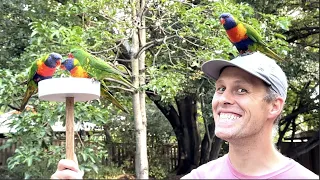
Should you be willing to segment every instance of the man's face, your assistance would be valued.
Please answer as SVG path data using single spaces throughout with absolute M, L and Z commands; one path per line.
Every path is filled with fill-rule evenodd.
M 228 67 L 224 69 L 216 83 L 216 90 L 212 102 L 212 108 L 214 116 L 215 126 L 215 134 L 222 139 L 229 141 L 235 139 L 245 138 L 251 136 L 258 134 L 261 131 L 267 120 L 269 111 L 272 106 L 263 100 L 267 93 L 266 85 L 261 80 L 238 68 L 234 67 Z

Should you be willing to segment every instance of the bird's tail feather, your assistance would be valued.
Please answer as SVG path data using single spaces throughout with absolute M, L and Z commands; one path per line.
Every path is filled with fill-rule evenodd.
M 267 55 L 276 60 L 277 61 L 284 61 L 284 59 L 282 58 L 270 49 L 268 47 L 264 47 L 266 54 Z
M 102 97 L 111 101 L 111 103 L 123 111 L 127 113 L 129 113 L 120 103 L 108 90 L 106 86 L 102 85 L 101 90 L 101 95 Z
M 18 111 L 22 112 L 25 108 L 28 102 L 32 95 L 36 93 L 37 91 L 37 89 L 30 89 L 28 88 L 25 94 L 20 107 L 19 109 L 21 109 Z

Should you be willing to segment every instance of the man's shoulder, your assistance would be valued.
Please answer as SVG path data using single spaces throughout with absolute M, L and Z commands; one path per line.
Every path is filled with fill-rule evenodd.
M 204 179 L 209 178 L 205 176 L 210 174 L 210 178 L 214 177 L 215 175 L 220 176 L 223 170 L 227 170 L 229 168 L 225 167 L 227 166 L 226 159 L 227 161 L 227 155 L 225 155 L 221 157 L 214 160 L 212 160 L 194 169 L 188 174 L 182 177 L 181 179 Z
M 291 158 L 291 163 L 288 165 L 286 170 L 278 175 L 280 177 L 284 177 L 288 179 L 294 178 L 297 179 L 319 179 L 319 176 L 299 163 L 292 159 Z
M 319 179 L 319 176 L 299 163 L 295 161 L 294 160 L 294 165 L 292 169 L 291 170 L 292 173 L 297 175 L 297 177 L 306 178 L 315 179 Z

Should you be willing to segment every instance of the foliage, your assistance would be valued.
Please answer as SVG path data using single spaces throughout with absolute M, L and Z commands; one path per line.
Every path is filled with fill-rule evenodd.
M 43 149 L 36 147 L 28 147 L 22 146 L 17 149 L 16 150 L 15 155 L 9 158 L 8 161 L 8 169 L 15 172 L 15 174 L 21 178 L 29 179 L 30 178 L 36 178 L 49 177 L 55 172 L 56 168 L 56 164 L 61 158 L 61 148 L 59 147 L 52 147 L 49 149 L 50 153 L 48 153 Z
M 111 164 L 109 165 L 101 165 L 98 167 L 99 171 L 99 173 L 98 174 L 94 172 L 88 172 L 84 174 L 84 179 L 112 179 L 124 173 L 123 168 L 118 166 L 119 165 Z
M 296 1 L 281 1 L 274 3 L 270 1 L 242 1 L 238 3 L 231 1 L 205 1 L 197 2 L 185 1 L 155 0 L 148 2 L 145 13 L 147 37 L 146 60 L 147 84 L 144 88 L 147 92 L 156 94 L 164 105 L 171 105 L 177 110 L 176 100 L 190 94 L 196 94 L 198 100 L 203 96 L 204 103 L 199 120 L 199 125 L 204 125 L 202 118 L 208 123 L 212 122 L 211 100 L 214 92 L 214 82 L 203 75 L 200 69 L 203 62 L 212 59 L 230 59 L 231 54 L 236 55 L 236 50 L 228 40 L 222 27 L 217 19 L 222 12 L 231 12 L 241 20 L 250 24 L 261 33 L 264 39 L 271 48 L 289 61 L 280 63 L 287 74 L 290 86 L 284 117 L 290 116 L 299 106 L 309 108 L 298 116 L 296 121 L 298 132 L 320 128 L 317 119 L 319 103 L 318 99 L 319 63 L 318 53 L 319 49 L 319 23 L 313 19 L 319 16 L 319 10 L 315 9 L 307 2 L 298 6 L 294 5 Z M 27 67 L 37 58 L 46 53 L 54 51 L 65 55 L 72 47 L 80 46 L 107 61 L 114 63 L 125 64 L 130 68 L 125 58 L 130 49 L 124 50 L 125 42 L 130 43 L 132 28 L 131 5 L 126 1 L 94 0 L 75 0 L 23 1 L 12 0 L 0 3 L 1 12 L 0 17 L 1 44 L 0 49 L 0 114 L 10 111 L 6 104 L 19 105 L 26 87 L 24 83 L 27 75 Z M 18 129 L 16 133 L 8 134 L 11 143 L 20 143 L 17 152 L 9 161 L 9 168 L 21 177 L 46 178 L 53 172 L 44 169 L 54 170 L 59 159 L 63 158 L 64 150 L 52 144 L 54 137 L 51 126 L 57 121 L 64 121 L 65 108 L 63 103 L 47 102 L 41 101 L 34 95 L 29 102 L 35 109 L 36 113 L 26 112 L 12 116 L 12 127 Z M 135 142 L 132 114 L 125 115 L 107 102 L 95 101 L 75 104 L 75 122 L 91 122 L 104 127 L 110 132 L 113 142 Z M 100 138 L 93 137 L 86 140 L 96 145 L 82 147 L 78 147 L 77 152 L 79 162 L 89 178 L 104 178 L 100 174 L 114 175 L 120 173 L 120 167 L 100 165 L 98 160 L 106 156 L 105 142 Z M 149 143 L 175 142 L 173 128 L 154 104 L 148 99 L 147 104 L 148 130 Z M 161 179 L 167 171 L 158 158 L 152 158 L 150 162 L 150 175 Z M 129 110 L 132 106 L 130 94 L 118 89 L 111 89 L 114 94 Z M 64 72 L 58 71 L 54 77 L 69 76 Z M 284 129 L 286 121 L 283 120 L 280 130 Z M 289 136 L 293 128 L 285 130 Z M 200 126 L 200 133 L 205 132 L 204 127 Z M 296 16 L 289 15 L 297 11 L 300 13 Z M 313 31 L 310 27 L 317 27 Z M 97 148 L 99 153 L 94 153 Z
M 150 165 L 149 176 L 156 179 L 164 179 L 167 175 L 169 172 L 167 165 L 167 164 L 160 163 L 163 162 L 158 159 L 155 159 L 155 161 L 151 160 L 150 161 Z

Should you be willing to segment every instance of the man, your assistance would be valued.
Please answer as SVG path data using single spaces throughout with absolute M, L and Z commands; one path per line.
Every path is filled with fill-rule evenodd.
M 181 179 L 289 179 L 293 178 L 302 179 L 320 179 L 318 176 L 295 161 L 282 155 L 275 147 L 273 141 L 273 133 L 276 127 L 285 103 L 287 92 L 287 77 L 274 60 L 256 51 L 255 53 L 238 57 L 230 61 L 218 60 L 209 61 L 203 64 L 202 69 L 206 75 L 216 80 L 215 89 L 215 93 L 212 100 L 212 107 L 215 124 L 215 132 L 216 136 L 229 142 L 229 152 L 224 156 L 209 162 L 193 170 Z
M 293 160 L 284 156 L 274 147 L 273 140 L 273 131 L 277 125 L 279 119 L 284 106 L 288 87 L 286 76 L 279 66 L 274 61 L 263 54 L 257 52 L 252 54 L 238 57 L 230 61 L 218 60 L 207 61 L 202 67 L 205 74 L 216 80 L 216 90 L 212 102 L 212 107 L 215 123 L 215 134 L 220 138 L 229 142 L 229 153 L 220 158 L 209 162 L 192 171 L 182 178 L 185 179 L 285 179 L 295 178 L 300 179 L 320 179 L 317 175 L 302 166 Z M 82 176 L 77 164 L 70 160 L 61 160 L 58 165 L 58 169 L 52 178 L 68 179 L 76 179 Z

